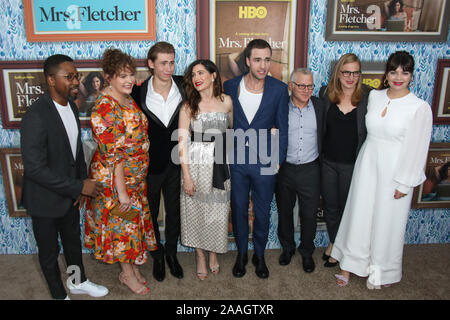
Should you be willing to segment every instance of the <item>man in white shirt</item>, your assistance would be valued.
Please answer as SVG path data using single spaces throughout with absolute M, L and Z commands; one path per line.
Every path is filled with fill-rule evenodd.
M 288 108 L 289 96 L 286 84 L 268 75 L 272 53 L 271 47 L 264 39 L 253 39 L 245 49 L 246 62 L 249 68 L 249 72 L 243 75 L 224 82 L 224 92 L 232 97 L 234 109 L 233 116 L 233 126 L 235 133 L 244 132 L 244 139 L 234 139 L 245 141 L 244 146 L 235 144 L 234 155 L 230 166 L 231 176 L 231 199 L 233 230 L 236 240 L 238 251 L 236 262 L 232 272 L 235 277 L 243 277 L 246 272 L 249 228 L 248 219 L 249 193 L 251 192 L 254 215 L 253 234 L 254 254 L 251 260 L 255 266 L 256 275 L 261 278 L 266 278 L 270 275 L 264 259 L 264 251 L 267 243 L 270 220 L 270 205 L 273 199 L 276 168 L 286 159 L 288 120 Z M 272 144 L 272 129 L 278 129 L 279 139 Z M 239 159 L 239 153 L 244 154 L 246 159 Z M 258 136 L 256 140 L 249 137 Z
M 149 129 L 148 134 L 150 142 L 149 154 L 150 161 L 147 179 L 148 187 L 148 197 L 158 250 L 151 252 L 154 261 L 153 268 L 153 276 L 158 281 L 163 281 L 165 277 L 165 257 L 172 275 L 178 278 L 183 278 L 183 271 L 176 257 L 178 240 L 180 236 L 180 167 L 171 160 L 172 149 L 177 146 L 177 141 L 172 141 L 171 137 L 173 132 L 178 129 L 178 114 L 184 97 L 183 82 L 183 77 L 173 75 L 175 68 L 175 48 L 168 42 L 158 42 L 149 49 L 147 60 L 152 76 L 139 86 L 134 86 L 132 96 L 137 104 L 149 119 Z M 164 198 L 165 218 L 165 246 L 161 244 L 158 222 L 161 192 Z
M 69 98 L 74 98 L 78 93 L 80 76 L 75 67 L 71 58 L 64 55 L 59 54 L 49 57 L 44 64 L 44 74 L 48 88 L 47 92 L 29 107 L 21 122 L 21 149 L 24 171 L 22 202 L 28 213 L 32 218 L 33 231 L 38 248 L 39 262 L 53 299 L 69 299 L 63 284 L 58 264 L 59 253 L 58 236 L 60 236 L 68 270 L 76 270 L 66 283 L 71 294 L 88 294 L 94 297 L 100 297 L 108 294 L 108 289 L 90 282 L 86 277 L 82 260 L 80 229 L 80 214 L 77 206 L 82 196 L 97 197 L 103 190 L 102 184 L 88 178 L 87 169 L 82 148 L 77 106 Z M 73 284 L 72 277 L 76 280 Z

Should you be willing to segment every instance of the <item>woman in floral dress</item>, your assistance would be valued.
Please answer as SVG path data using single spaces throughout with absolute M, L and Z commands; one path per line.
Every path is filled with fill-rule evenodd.
M 103 195 L 93 199 L 88 199 L 86 205 L 85 234 L 85 246 L 94 249 L 95 258 L 109 264 L 119 262 L 122 270 L 118 278 L 136 294 L 146 294 L 149 290 L 144 279 L 137 268 L 147 261 L 147 250 L 151 251 L 156 249 L 153 226 L 151 221 L 145 181 L 149 162 L 148 152 L 149 144 L 147 133 L 148 123 L 146 118 L 129 95 L 135 82 L 135 64 L 131 57 L 117 49 L 107 49 L 103 55 L 102 66 L 109 85 L 97 100 L 92 110 L 91 121 L 93 136 L 98 145 L 90 166 L 90 177 L 102 183 L 104 188 Z

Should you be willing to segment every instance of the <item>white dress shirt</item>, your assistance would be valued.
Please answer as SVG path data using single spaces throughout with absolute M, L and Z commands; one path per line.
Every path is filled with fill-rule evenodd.
M 251 123 L 253 119 L 256 114 L 261 102 L 263 94 L 264 93 L 254 94 L 246 90 L 244 81 L 243 77 L 240 83 L 240 88 L 239 101 L 242 107 L 247 119 L 249 124 Z
M 172 85 L 170 91 L 166 100 L 165 101 L 161 94 L 155 92 L 153 88 L 153 77 L 151 77 L 148 82 L 148 91 L 146 97 L 146 106 L 167 128 L 171 118 L 182 99 L 182 97 L 176 84 L 172 78 Z

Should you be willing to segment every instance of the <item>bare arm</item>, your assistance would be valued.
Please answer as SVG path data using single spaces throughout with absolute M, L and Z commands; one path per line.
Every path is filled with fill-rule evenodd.
M 180 163 L 182 171 L 183 179 L 183 190 L 187 195 L 193 196 L 195 192 L 195 186 L 192 179 L 190 175 L 189 166 L 188 138 L 190 134 L 189 123 L 190 125 L 190 113 L 186 106 L 187 105 L 183 105 L 180 111 L 179 116 L 179 151 Z
M 114 181 L 118 196 L 120 205 L 119 208 L 121 212 L 125 212 L 129 210 L 131 206 L 131 200 L 128 195 L 125 182 L 124 170 L 123 166 L 123 162 L 119 162 L 114 169 Z
M 116 186 L 117 194 L 118 198 L 119 196 L 119 204 L 120 202 L 119 208 L 121 212 L 125 212 L 129 210 L 130 210 L 131 204 L 131 200 L 129 196 L 128 197 L 127 187 L 125 183 L 125 175 L 123 169 L 123 161 L 119 163 L 118 163 L 114 169 L 114 185 Z
M 232 100 L 230 96 L 224 94 L 225 98 L 224 102 L 226 103 L 228 112 L 229 120 L 229 128 L 233 128 L 233 104 Z

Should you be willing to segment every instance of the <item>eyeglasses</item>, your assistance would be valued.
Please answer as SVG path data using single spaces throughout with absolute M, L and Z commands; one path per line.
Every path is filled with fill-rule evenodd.
M 347 71 L 340 71 L 344 77 L 348 78 L 349 77 L 352 75 L 356 78 L 360 76 L 361 72 L 362 71 L 353 71 L 355 72 Z
M 81 74 L 79 73 L 70 73 L 66 75 L 58 74 L 52 74 L 55 75 L 59 75 L 65 78 L 69 81 L 74 81 L 72 80 L 77 79 L 79 81 L 81 78 Z
M 299 90 L 306 91 L 306 90 L 311 91 L 314 89 L 314 84 L 307 85 L 298 83 L 291 81 L 291 83 L 295 85 Z

